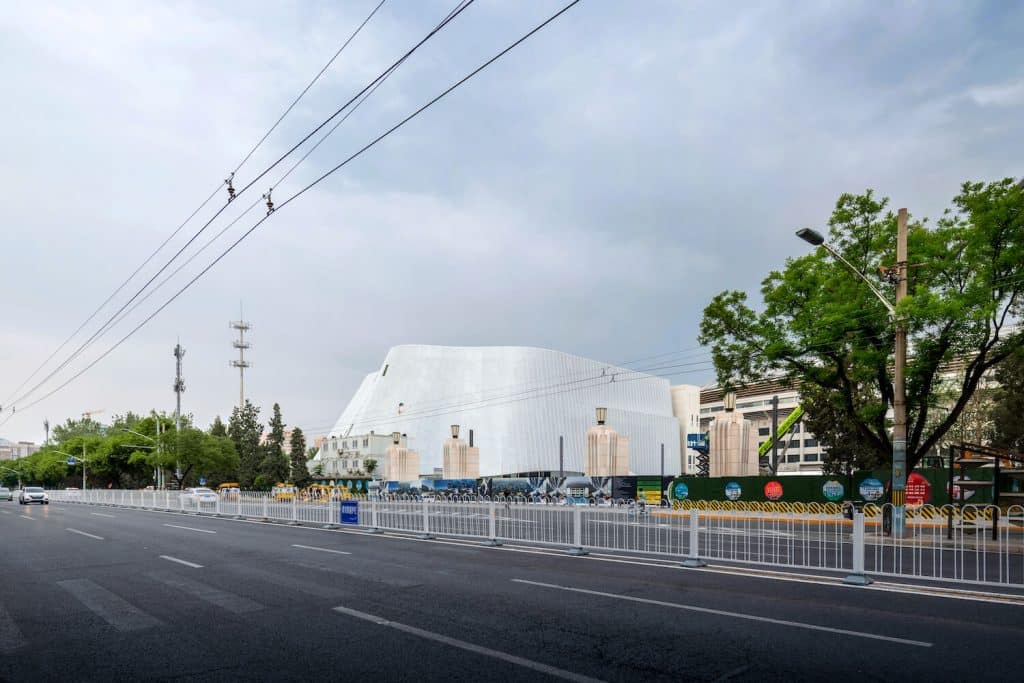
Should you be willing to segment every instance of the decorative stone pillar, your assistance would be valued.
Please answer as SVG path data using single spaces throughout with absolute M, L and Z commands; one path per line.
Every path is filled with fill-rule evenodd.
M 710 444 L 709 475 L 713 477 L 734 476 L 754 476 L 758 474 L 757 436 L 752 422 L 735 411 L 736 403 L 735 395 L 730 392 L 724 396 L 724 412 L 715 418 L 710 427 Z
M 597 425 L 588 429 L 586 442 L 585 475 L 592 477 L 625 476 L 629 474 L 630 467 L 629 454 L 629 440 L 606 425 L 607 408 L 601 407 L 596 409 L 597 415 Z
M 464 440 L 459 438 L 459 425 L 451 425 L 452 438 L 443 443 L 443 476 L 447 479 L 479 479 L 479 449 L 470 445 Z
M 393 444 L 385 451 L 384 479 L 392 481 L 414 481 L 419 479 L 419 457 L 418 453 L 401 445 L 401 433 L 393 431 L 392 436 Z

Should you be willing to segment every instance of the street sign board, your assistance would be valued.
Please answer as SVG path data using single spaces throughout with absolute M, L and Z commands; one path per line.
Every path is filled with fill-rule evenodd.
M 344 525 L 358 525 L 358 501 L 352 500 L 348 500 L 340 502 L 340 523 Z
M 207 481 L 206 478 L 202 477 L 201 476 L 198 480 L 199 485 L 201 486 L 205 486 Z
M 77 461 L 74 457 L 68 457 L 66 461 L 67 465 L 72 466 L 76 465 Z

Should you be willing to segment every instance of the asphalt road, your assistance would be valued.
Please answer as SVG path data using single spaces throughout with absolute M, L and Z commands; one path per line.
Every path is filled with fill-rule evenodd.
M 0 502 L 0 677 L 4 680 L 331 680 L 371 675 L 380 680 L 635 680 L 778 681 L 841 679 L 923 681 L 1020 678 L 1018 643 L 1024 642 L 1024 606 L 901 592 L 891 587 L 853 588 L 815 580 L 779 580 L 728 571 L 684 570 L 667 563 L 595 555 L 579 559 L 548 551 L 371 535 L 174 514 L 74 505 L 25 508 Z

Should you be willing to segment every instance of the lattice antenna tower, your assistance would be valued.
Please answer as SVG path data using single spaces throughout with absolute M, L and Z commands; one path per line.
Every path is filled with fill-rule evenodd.
M 247 368 L 251 367 L 251 363 L 245 360 L 245 351 L 249 349 L 251 345 L 245 339 L 245 333 L 250 330 L 250 325 L 245 321 L 241 319 L 239 320 L 230 322 L 230 328 L 238 331 L 238 338 L 233 341 L 234 348 L 238 349 L 239 357 L 237 360 L 230 360 L 230 366 L 238 368 L 240 381 L 239 390 L 239 409 L 243 408 L 245 403 L 244 394 L 244 375 Z

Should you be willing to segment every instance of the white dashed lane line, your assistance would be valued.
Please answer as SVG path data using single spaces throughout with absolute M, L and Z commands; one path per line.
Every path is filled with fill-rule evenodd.
M 100 536 L 89 533 L 75 529 L 71 528 L 66 528 L 66 531 L 83 536 L 98 540 L 104 540 L 104 538 Z
M 824 626 L 802 622 L 792 621 L 690 605 L 599 591 L 521 579 L 511 579 L 512 582 L 533 586 L 638 603 L 681 610 L 790 627 L 874 640 L 878 640 L 926 648 L 932 647 L 934 643 Z
M 163 524 L 163 526 L 168 527 L 186 530 L 203 533 L 216 534 L 217 532 L 212 530 L 196 528 L 171 524 Z
M 329 553 L 335 554 L 348 555 L 353 554 L 350 552 L 319 547 L 297 544 L 292 544 L 292 548 L 293 547 L 301 549 L 310 550 Z
M 166 560 L 186 566 L 193 568 L 202 568 L 202 565 L 194 563 L 181 559 L 170 556 L 164 555 L 160 555 L 159 557 Z

